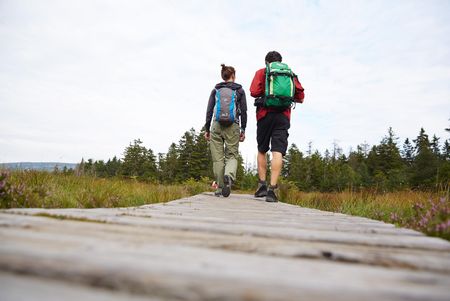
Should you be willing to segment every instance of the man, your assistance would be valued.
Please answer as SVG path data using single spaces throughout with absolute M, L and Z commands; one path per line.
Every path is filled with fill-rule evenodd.
M 215 193 L 216 196 L 222 196 L 226 197 L 230 196 L 232 183 L 236 179 L 239 151 L 238 152 L 239 142 L 245 141 L 245 131 L 247 120 L 247 107 L 245 93 L 241 85 L 235 82 L 235 69 L 231 66 L 222 65 L 221 75 L 223 82 L 218 83 L 212 91 L 209 98 L 206 115 L 205 130 L 205 139 L 209 140 L 213 164 L 213 169 L 218 187 Z
M 273 107 L 267 104 L 266 81 L 266 70 L 272 62 L 282 62 L 282 58 L 281 54 L 275 51 L 270 51 L 265 58 L 266 67 L 257 71 L 251 84 L 250 90 L 251 96 L 256 98 L 255 102 L 257 122 L 257 133 L 258 153 L 257 158 L 259 182 L 255 197 L 266 197 L 266 202 L 278 202 L 275 192 L 282 167 L 282 159 L 286 152 L 288 144 L 288 130 L 290 126 L 291 107 Z M 294 86 L 293 95 L 293 101 L 302 103 L 304 99 L 304 89 L 298 80 L 297 76 L 293 75 L 293 82 Z M 271 170 L 271 176 L 268 186 L 266 181 L 267 165 L 266 153 L 270 149 L 272 153 Z

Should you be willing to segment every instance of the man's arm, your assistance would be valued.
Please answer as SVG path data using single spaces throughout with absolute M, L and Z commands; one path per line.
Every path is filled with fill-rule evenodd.
M 209 133 L 210 131 L 211 122 L 213 114 L 215 103 L 215 95 L 216 91 L 214 90 L 212 90 L 212 91 L 209 98 L 206 114 L 206 120 L 205 125 L 204 127 L 206 132 Z
M 304 89 L 298 79 L 296 75 L 294 78 L 295 87 L 295 91 L 294 98 L 296 102 L 303 103 L 305 95 L 304 94 Z
M 261 69 L 256 72 L 251 84 L 250 89 L 250 93 L 252 97 L 256 98 L 264 96 L 265 92 L 265 69 Z

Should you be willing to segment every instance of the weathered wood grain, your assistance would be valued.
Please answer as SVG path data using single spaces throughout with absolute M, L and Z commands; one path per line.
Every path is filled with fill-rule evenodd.
M 149 298 L 165 300 L 450 300 L 450 243 L 441 239 L 428 237 L 412 230 L 399 228 L 378 221 L 294 206 L 281 203 L 269 204 L 244 195 L 233 195 L 229 198 L 216 198 L 209 194 L 204 194 L 167 203 L 132 208 L 98 209 L 13 209 L 0 211 L 0 300 L 9 300 L 23 290 L 23 298 L 34 296 L 34 300 L 49 300 L 45 294 L 52 287 L 61 292 L 67 291 L 67 300 L 78 300 L 77 293 L 85 299 L 105 298 L 112 294 L 111 300 Z

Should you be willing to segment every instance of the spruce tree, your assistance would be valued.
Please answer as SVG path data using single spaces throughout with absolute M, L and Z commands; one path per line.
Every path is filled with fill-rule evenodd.
M 432 142 L 431 140 L 430 146 L 433 153 L 438 157 L 442 156 L 441 155 L 440 150 L 440 146 L 439 142 L 440 138 L 439 138 L 435 135 L 433 135 Z
M 402 152 L 401 152 L 403 160 L 404 160 L 407 166 L 411 166 L 414 159 L 414 151 L 415 153 L 414 147 L 410 141 L 409 138 L 406 138 L 404 142 Z
M 436 183 L 436 179 L 438 166 L 438 159 L 431 149 L 431 145 L 428 136 L 423 128 L 421 128 L 419 135 L 414 141 L 415 143 L 415 147 L 416 155 L 414 159 L 411 178 L 411 183 L 413 187 L 422 188 L 429 188 L 433 187 Z
M 388 135 L 382 139 L 379 145 L 373 147 L 368 157 L 368 166 L 371 174 L 377 186 L 380 190 L 384 190 L 388 189 L 391 190 L 399 188 L 407 184 L 407 175 L 405 166 L 397 146 L 397 139 L 391 127 L 388 130 Z
M 139 139 L 137 139 L 125 149 L 124 154 L 123 163 L 121 169 L 121 174 L 125 176 L 133 178 L 137 178 L 145 180 L 157 180 L 157 172 L 156 159 L 151 149 L 146 149 L 142 144 L 144 143 Z
M 444 160 L 449 161 L 450 161 L 450 139 L 449 139 L 445 141 L 443 146 L 442 149 L 442 156 Z
M 195 131 L 192 127 L 189 131 L 185 132 L 180 140 L 178 145 L 179 155 L 178 159 L 179 165 L 180 171 L 179 169 L 178 180 L 180 181 L 184 181 L 192 177 L 193 177 L 192 160 L 192 155 L 194 150 L 195 140 Z
M 191 177 L 198 180 L 203 177 L 207 177 L 211 178 L 213 177 L 212 172 L 212 161 L 211 154 L 209 148 L 208 141 L 204 137 L 205 131 L 201 130 L 199 134 L 195 134 L 194 139 L 194 143 L 193 150 L 191 158 Z
M 283 175 L 290 181 L 294 183 L 298 188 L 303 189 L 305 188 L 304 175 L 302 168 L 304 165 L 302 161 L 304 160 L 303 155 L 296 145 L 297 144 L 292 144 L 290 148 L 289 148 L 285 157 L 285 163 L 283 166 Z
M 112 177 L 116 176 L 120 173 L 119 172 L 121 165 L 121 161 L 115 156 L 114 155 L 113 159 L 109 159 L 105 164 L 107 176 Z
M 172 143 L 169 148 L 167 153 L 162 159 L 160 163 L 160 173 L 161 173 L 160 177 L 162 182 L 169 183 L 173 183 L 180 179 L 181 171 L 179 161 L 179 151 L 177 145 L 174 143 Z

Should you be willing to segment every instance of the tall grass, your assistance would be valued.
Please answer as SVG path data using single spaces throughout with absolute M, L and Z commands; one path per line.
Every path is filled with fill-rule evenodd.
M 141 182 L 135 180 L 112 178 L 106 179 L 89 176 L 78 176 L 71 174 L 57 174 L 39 171 L 1 171 L 0 176 L 0 208 L 24 207 L 47 208 L 83 208 L 136 206 L 159 202 L 165 202 L 193 195 L 208 190 L 207 180 L 199 182 L 190 180 L 183 184 L 175 185 L 163 185 Z
M 107 207 L 125 207 L 169 201 L 197 194 L 210 189 L 209 184 L 210 180 L 206 178 L 198 181 L 192 179 L 177 185 L 164 185 L 141 182 L 130 179 L 110 178 L 106 179 L 89 176 L 78 176 L 71 174 L 42 172 L 38 171 L 0 171 L 0 208 L 26 207 L 43 208 L 84 208 Z M 381 194 L 371 191 L 354 192 L 350 191 L 330 193 L 310 192 L 299 191 L 295 186 L 289 183 L 283 183 L 280 187 L 280 198 L 287 203 L 312 208 L 372 218 L 419 230 L 429 235 L 442 237 L 450 241 L 450 204 L 448 191 L 436 192 L 404 191 L 385 193 Z
M 349 191 L 329 193 L 311 192 L 304 192 L 300 191 L 293 185 L 286 183 L 280 186 L 280 196 L 282 200 L 288 203 L 305 207 L 371 218 L 418 230 L 430 236 L 438 236 L 450 240 L 450 204 L 448 191 L 434 192 L 412 191 L 409 190 L 405 191 L 389 192 L 380 194 L 373 191 L 363 191 L 357 192 Z

